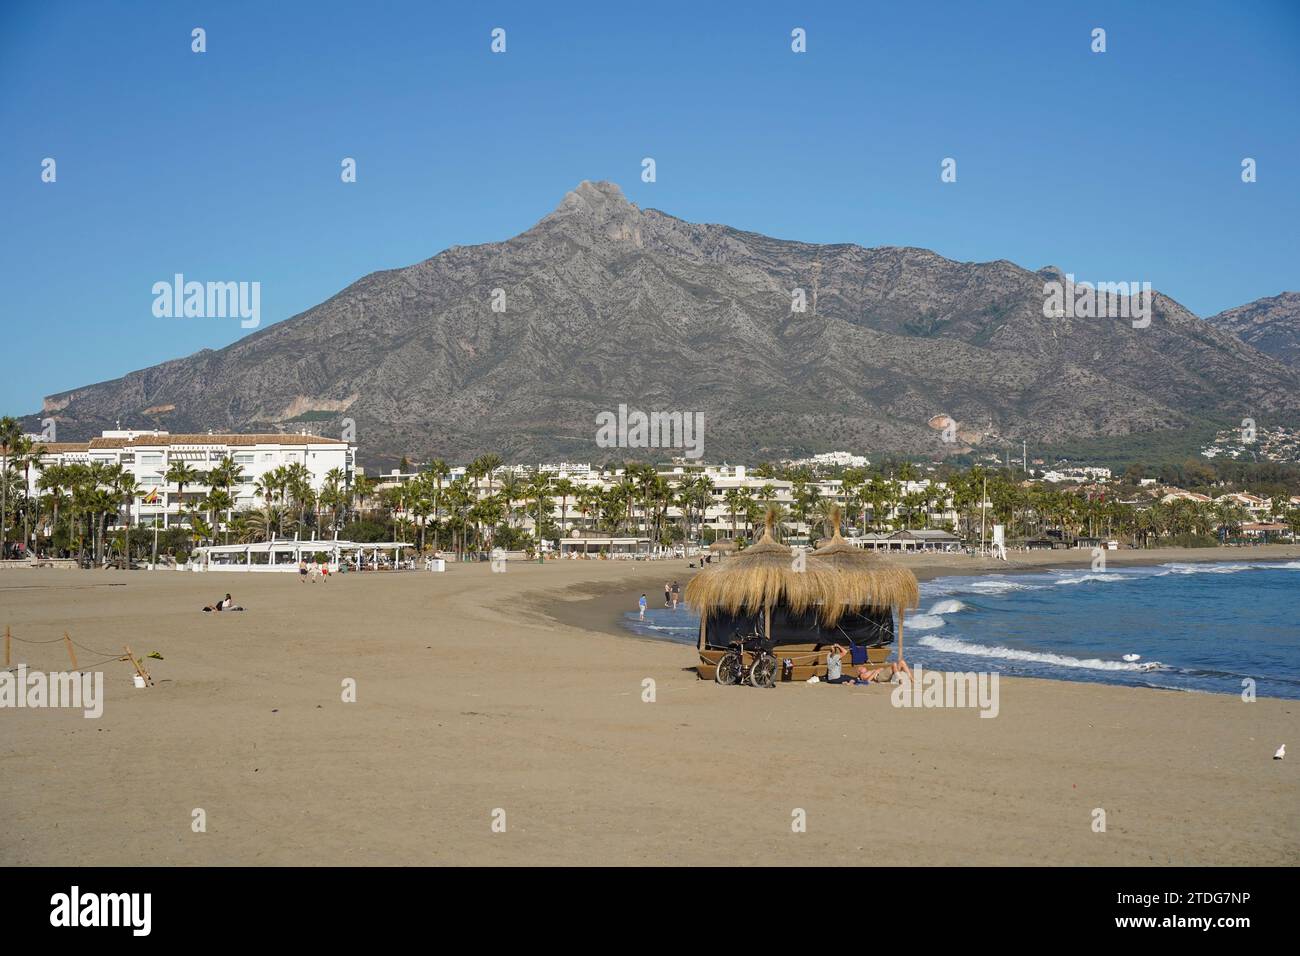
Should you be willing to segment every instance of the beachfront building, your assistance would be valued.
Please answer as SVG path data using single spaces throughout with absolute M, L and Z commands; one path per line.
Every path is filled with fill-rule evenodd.
M 945 530 L 933 529 L 920 529 L 916 530 L 900 530 L 886 533 L 878 532 L 869 532 L 854 538 L 847 538 L 847 542 L 868 550 L 910 552 L 922 551 L 933 552 L 958 552 L 961 548 L 961 539 L 956 535 Z
M 743 465 L 700 465 L 678 461 L 629 474 L 623 467 L 598 468 L 587 463 L 559 462 L 532 466 L 502 465 L 474 479 L 461 467 L 442 478 L 442 489 L 464 476 L 463 489 L 480 501 L 493 495 L 499 502 L 509 498 L 507 523 L 532 535 L 537 519 L 529 487 L 536 477 L 546 478 L 550 508 L 545 520 L 561 540 L 609 534 L 600 522 L 601 510 L 594 498 L 622 493 L 635 502 L 642 500 L 641 491 L 648 479 L 660 484 L 663 504 L 658 512 L 647 515 L 643 504 L 635 503 L 621 516 L 619 533 L 647 537 L 655 525 L 682 525 L 691 539 L 752 538 L 768 505 L 780 509 L 784 536 L 789 543 L 810 543 L 824 532 L 825 517 L 833 505 L 859 522 L 866 507 L 871 526 L 890 529 L 938 529 L 955 526 L 958 517 L 946 485 L 928 479 L 888 482 L 888 494 L 866 506 L 860 490 L 847 487 L 841 478 L 778 479 L 757 474 Z M 377 477 L 374 498 L 408 485 L 420 478 L 420 472 L 395 470 Z M 850 527 L 850 535 L 866 529 Z
M 193 552 L 188 567 L 195 572 L 219 571 L 240 572 L 297 572 L 302 561 L 314 566 L 325 565 L 332 572 L 339 572 L 345 564 L 356 570 L 393 570 L 403 566 L 404 553 L 415 547 L 407 542 L 357 542 L 335 539 L 331 540 L 277 540 L 264 542 L 196 547 Z
M 299 464 L 313 491 L 320 491 L 333 476 L 349 487 L 355 475 L 355 446 L 342 440 L 307 434 L 238 434 L 232 433 L 174 434 L 160 430 L 105 430 L 101 435 L 86 442 L 48 442 L 28 477 L 28 494 L 37 495 L 43 473 L 52 465 L 69 463 L 116 465 L 134 477 L 140 493 L 130 503 L 130 518 L 132 525 L 168 527 L 187 524 L 191 513 L 212 489 L 207 475 L 229 456 L 239 469 L 239 480 L 231 486 L 232 513 L 261 505 L 259 490 L 263 477 L 277 469 Z M 176 474 L 192 472 L 193 480 L 177 482 Z

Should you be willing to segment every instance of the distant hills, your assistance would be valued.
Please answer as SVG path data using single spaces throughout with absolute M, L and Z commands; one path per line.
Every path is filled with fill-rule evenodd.
M 116 423 L 183 431 L 296 428 L 338 436 L 350 418 L 365 461 L 385 463 L 407 456 L 461 461 L 490 450 L 510 460 L 668 458 L 672 451 L 597 447 L 596 414 L 626 406 L 647 411 L 704 412 L 706 460 L 765 460 L 833 450 L 941 454 L 1028 441 L 1033 447 L 1211 427 L 1243 419 L 1300 421 L 1296 292 L 1253 303 L 1204 321 L 1157 291 L 1150 327 L 1135 329 L 1128 319 L 1045 318 L 1043 284 L 1059 271 L 1031 272 L 1010 262 L 956 263 L 925 249 L 800 243 L 639 209 L 610 182 L 583 182 L 535 226 L 507 241 L 449 249 L 415 265 L 368 275 L 319 305 L 219 350 L 206 350 L 104 382 L 48 396 L 41 416 L 57 417 L 60 438 L 84 437 Z M 805 311 L 791 311 L 796 289 L 804 290 Z
M 1206 320 L 1211 324 L 1229 333 L 1293 369 L 1300 367 L 1300 292 L 1285 292 L 1275 296 L 1261 299 L 1217 314 Z

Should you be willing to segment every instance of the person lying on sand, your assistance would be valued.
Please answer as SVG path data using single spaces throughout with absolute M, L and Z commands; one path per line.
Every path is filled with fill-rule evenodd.
M 245 611 L 243 607 L 234 604 L 231 594 L 227 593 L 223 599 L 219 599 L 213 606 L 204 606 L 203 612 L 238 611 Z
M 850 682 L 855 685 L 868 685 L 874 683 L 892 683 L 898 674 L 905 673 L 911 678 L 911 671 L 905 661 L 901 660 L 896 663 L 892 662 L 881 667 L 871 668 L 860 666 L 857 671 L 857 677 Z M 888 675 L 882 679 L 882 675 L 888 670 Z

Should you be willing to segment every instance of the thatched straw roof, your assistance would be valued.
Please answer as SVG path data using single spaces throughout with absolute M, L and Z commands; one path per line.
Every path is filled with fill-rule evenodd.
M 738 549 L 738 545 L 734 539 L 717 539 L 709 545 L 709 550 L 716 553 L 723 552 L 733 552 Z
M 840 535 L 838 508 L 832 514 L 834 530 L 831 538 L 812 553 L 812 557 L 835 570 L 839 578 L 837 593 L 841 613 L 847 608 L 904 608 L 916 606 L 919 602 L 919 587 L 913 571 L 893 564 L 878 555 L 850 544 Z M 841 615 L 829 613 L 823 616 L 831 623 Z
M 772 536 L 773 516 L 769 513 L 765 531 L 759 541 L 739 552 L 721 565 L 701 571 L 688 583 L 685 594 L 686 601 L 704 616 L 717 611 L 733 614 L 762 612 L 764 608 L 783 605 L 798 613 L 820 604 L 828 610 L 837 609 L 840 603 L 833 598 L 839 577 L 829 567 L 813 558 L 805 556 L 798 562 L 792 549 L 775 541 Z

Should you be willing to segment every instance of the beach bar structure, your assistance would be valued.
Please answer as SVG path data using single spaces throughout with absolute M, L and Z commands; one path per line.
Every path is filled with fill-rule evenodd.
M 718 662 L 732 641 L 755 634 L 770 643 L 778 659 L 790 659 L 789 680 L 805 680 L 812 676 L 826 677 L 826 655 L 834 643 L 849 648 L 857 662 L 877 665 L 885 662 L 896 640 L 900 658 L 903 650 L 903 621 L 905 610 L 919 603 L 919 588 L 913 573 L 845 541 L 838 532 L 813 553 L 798 552 L 773 540 L 771 515 L 761 540 L 715 567 L 702 570 L 687 584 L 686 600 L 700 615 L 698 674 L 703 679 L 714 679 Z
M 580 556 L 631 559 L 648 556 L 651 552 L 651 542 L 650 538 L 628 537 L 573 537 L 560 539 L 560 558 Z
M 416 546 L 405 542 L 354 542 L 343 540 L 277 540 L 266 542 L 198 547 L 192 552 L 190 568 L 197 571 L 268 572 L 296 572 L 301 561 L 306 560 L 310 564 L 318 564 L 322 555 L 331 571 L 338 571 L 343 563 L 363 567 L 396 567 L 401 560 L 402 551 Z
M 959 551 L 961 546 L 961 539 L 950 532 L 942 530 L 901 530 L 890 533 L 871 532 L 851 539 L 844 539 L 850 545 L 873 551 L 911 552 L 916 551 Z

